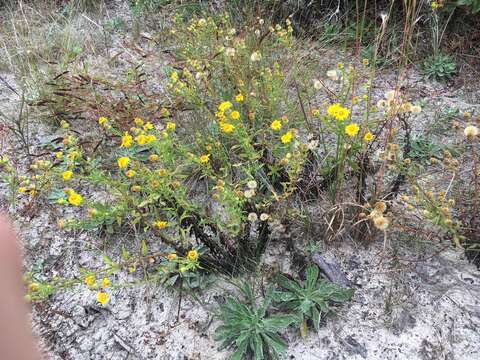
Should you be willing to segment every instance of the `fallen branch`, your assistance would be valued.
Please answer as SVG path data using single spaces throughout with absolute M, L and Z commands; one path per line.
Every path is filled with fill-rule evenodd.
M 340 266 L 334 262 L 330 263 L 325 260 L 319 253 L 315 253 L 312 257 L 313 262 L 317 265 L 330 281 L 344 288 L 351 288 L 353 285 L 351 281 L 347 279 L 347 278 L 340 268 Z

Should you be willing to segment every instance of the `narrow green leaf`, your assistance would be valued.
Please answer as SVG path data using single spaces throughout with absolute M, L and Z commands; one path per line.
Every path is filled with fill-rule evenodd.
M 295 281 L 290 280 L 284 276 L 282 275 L 278 275 L 276 279 L 277 283 L 282 287 L 295 293 L 302 293 L 302 289 L 303 290 Z
M 315 330 L 318 331 L 319 329 L 320 322 L 321 318 L 320 313 L 315 305 L 311 309 L 311 316 L 314 326 Z
M 251 343 L 254 354 L 255 360 L 264 360 L 263 346 L 263 342 L 261 336 L 256 333 L 255 332 L 251 338 Z
M 266 330 L 275 332 L 283 329 L 296 322 L 298 319 L 296 316 L 292 315 L 275 315 L 263 320 L 263 325 Z
M 309 289 L 315 289 L 316 285 L 318 279 L 319 269 L 316 265 L 309 265 L 306 271 L 306 288 Z

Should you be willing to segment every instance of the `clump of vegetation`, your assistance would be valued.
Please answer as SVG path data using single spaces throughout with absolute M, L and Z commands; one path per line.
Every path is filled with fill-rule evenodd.
M 299 198 L 326 197 L 325 228 L 331 241 L 346 229 L 345 220 L 355 227 L 366 226 L 368 221 L 383 233 L 390 225 L 385 204 L 381 200 L 396 193 L 410 171 L 406 155 L 396 143 L 399 124 L 409 134 L 408 120 L 422 111 L 421 107 L 408 102 L 398 90 L 391 90 L 374 105 L 369 93 L 374 81 L 375 70 L 365 58 L 360 68 L 342 64 L 328 71 L 326 80 L 309 80 L 311 71 L 292 57 L 296 45 L 290 20 L 273 26 L 258 18 L 254 27 L 234 28 L 227 13 L 217 19 L 193 17 L 188 20 L 176 15 L 171 33 L 172 41 L 178 45 L 173 55 L 175 68 L 168 69 L 168 102 L 142 90 L 142 75 L 137 70 L 123 82 L 112 83 L 81 71 L 78 75 L 63 74 L 50 83 L 52 96 L 45 103 L 60 116 L 68 112 L 85 118 L 98 113 L 98 119 L 87 124 L 74 118 L 60 121 L 60 135 L 47 145 L 50 152 L 46 158 L 32 163 L 33 176 L 21 175 L 19 191 L 33 198 L 41 196 L 58 205 L 81 208 L 75 218 L 61 219 L 62 227 L 105 231 L 110 234 L 129 228 L 147 233 L 182 254 L 198 244 L 206 253 L 200 260 L 206 268 L 233 274 L 254 267 L 260 259 L 276 227 L 289 221 L 295 212 L 282 210 L 290 207 L 295 208 Z M 323 91 L 332 99 L 319 104 L 314 98 Z M 85 136 L 91 131 L 97 131 L 101 136 L 93 142 Z M 118 91 L 132 94 L 127 100 L 119 100 Z M 145 93 L 142 100 L 132 95 L 138 91 Z M 374 179 L 375 187 L 367 187 L 369 177 Z M 364 235 L 373 232 L 367 225 Z M 379 159 L 373 154 L 381 150 Z
M 216 339 L 221 342 L 225 346 L 233 346 L 235 350 L 231 357 L 232 360 L 248 358 L 250 356 L 254 359 L 278 359 L 286 350 L 287 346 L 278 333 L 290 325 L 296 322 L 297 318 L 293 315 L 276 315 L 268 314 L 268 309 L 272 300 L 270 293 L 263 300 L 258 306 L 251 285 L 246 285 L 241 288 L 245 301 L 232 297 L 227 298 L 225 304 L 221 307 L 219 317 L 223 324 L 216 331 Z
M 309 69 L 298 64 L 290 70 L 294 45 L 291 24 L 269 26 L 260 18 L 256 27 L 239 30 L 232 27 L 227 14 L 217 20 L 209 18 L 174 19 L 176 25 L 171 31 L 175 42 L 181 45 L 175 51 L 175 61 L 183 66 L 181 70 L 170 70 L 168 87 L 172 103 L 162 106 L 147 96 L 141 101 L 129 102 L 128 111 L 121 113 L 113 111 L 118 107 L 117 96 L 105 96 L 105 82 L 95 80 L 93 84 L 102 85 L 103 90 L 85 92 L 82 98 L 67 89 L 88 76 L 56 78 L 63 91 L 52 91 L 55 95 L 49 106 L 58 101 L 59 107 L 77 109 L 76 114 L 99 113 L 98 121 L 89 125 L 91 129 L 98 127 L 102 138 L 91 149 L 85 146 L 74 119 L 60 122 L 63 138 L 50 144 L 51 156 L 32 165 L 37 174 L 20 188 L 34 196 L 43 194 L 57 204 L 85 208 L 87 217 L 66 220 L 64 226 L 103 230 L 113 233 L 126 226 L 148 232 L 183 253 L 196 242 L 208 249 L 203 261 L 211 267 L 232 273 L 253 266 L 260 258 L 269 240 L 273 224 L 285 221 L 278 209 L 295 204 L 299 189 L 304 194 L 326 192 L 332 207 L 345 197 L 360 204 L 371 201 L 373 206 L 382 196 L 380 186 L 373 192 L 365 187 L 370 165 L 377 140 L 386 137 L 389 151 L 382 159 L 378 181 L 388 172 L 401 173 L 392 125 L 396 118 L 405 120 L 422 109 L 404 100 L 399 92 L 392 90 L 375 107 L 370 103 L 369 90 L 372 80 L 351 66 L 340 65 L 327 73 L 336 93 L 324 86 L 321 80 L 307 81 Z M 333 92 L 335 99 L 332 103 L 315 104 L 313 97 L 323 89 Z M 77 188 L 87 186 L 99 188 L 101 201 L 87 198 Z M 380 212 L 372 223 L 383 231 L 389 222 Z M 314 171 L 321 173 L 317 181 L 307 178 Z M 334 221 L 332 230 L 341 230 L 341 224 Z M 119 86 L 111 84 L 110 92 L 114 93 Z M 99 96 L 103 98 L 101 110 L 97 105 Z M 142 119 L 147 114 L 153 115 L 152 121 Z M 362 65 L 368 74 L 368 60 Z M 289 95 L 293 87 L 297 95 Z M 354 187 L 355 192 L 345 190 Z M 132 83 L 139 81 L 133 76 Z
M 291 325 L 299 326 L 302 336 L 306 336 L 307 328 L 307 320 L 311 321 L 315 329 L 318 330 L 323 315 L 331 311 L 331 304 L 345 302 L 351 299 L 353 293 L 353 289 L 344 289 L 335 284 L 323 280 L 318 284 L 319 270 L 317 266 L 312 265 L 307 268 L 305 284 L 287 278 L 283 275 L 279 275 L 276 280 L 280 288 L 276 289 L 269 287 L 259 306 L 251 285 L 246 284 L 240 288 L 244 301 L 230 296 L 220 310 L 219 318 L 223 324 L 216 331 L 218 340 L 225 346 L 235 347 L 235 352 L 230 359 L 241 359 L 250 354 L 255 359 L 277 359 L 288 348 L 279 335 L 280 331 Z M 272 303 L 276 304 L 277 312 L 274 314 Z
M 289 279 L 283 275 L 279 275 L 276 280 L 281 289 L 273 293 L 273 297 L 279 304 L 281 308 L 290 312 L 296 314 L 302 336 L 306 336 L 309 320 L 313 325 L 315 330 L 318 331 L 323 314 L 327 314 L 331 310 L 330 305 L 331 302 L 340 303 L 345 302 L 351 299 L 353 293 L 353 289 L 342 289 L 337 285 L 327 281 L 321 281 L 318 285 L 319 271 L 318 267 L 314 265 L 310 265 L 306 270 L 306 278 L 303 284 L 293 280 Z
M 455 74 L 456 70 L 456 65 L 454 61 L 450 56 L 442 54 L 438 54 L 436 55 L 432 55 L 425 59 L 423 65 L 423 70 L 426 77 L 439 80 L 447 80 L 451 78 Z

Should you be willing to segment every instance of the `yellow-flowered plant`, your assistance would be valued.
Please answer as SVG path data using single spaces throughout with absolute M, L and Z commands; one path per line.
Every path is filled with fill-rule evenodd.
M 173 65 L 168 72 L 167 85 L 169 105 L 159 105 L 146 97 L 144 108 L 132 108 L 129 118 L 111 113 L 100 114 L 94 124 L 104 137 L 93 149 L 84 147 L 74 131 L 75 124 L 64 121 L 61 125 L 64 138 L 47 162 L 35 164 L 40 178 L 20 180 L 18 190 L 22 196 L 36 196 L 43 191 L 59 205 L 76 207 L 75 216 L 61 221 L 61 226 L 103 230 L 112 235 L 131 227 L 136 234 L 145 232 L 185 257 L 171 255 L 167 260 L 178 264 L 180 273 L 188 272 L 201 262 L 231 272 L 240 267 L 252 265 L 263 253 L 275 221 L 283 222 L 284 209 L 291 208 L 297 198 L 325 191 L 334 206 L 347 196 L 350 202 L 366 202 L 363 178 L 381 139 L 394 146 L 394 133 L 382 134 L 383 124 L 399 114 L 405 116 L 418 113 L 422 109 L 407 102 L 395 91 L 387 93 L 375 110 L 369 92 L 370 82 L 348 64 L 342 64 L 327 73 L 328 79 L 311 81 L 311 70 L 295 57 L 291 23 L 270 27 L 264 23 L 237 29 L 225 14 L 218 18 L 173 18 L 172 41 L 176 44 Z M 186 251 L 196 243 L 201 244 L 207 253 L 200 257 Z M 326 86 L 331 86 L 328 92 L 330 101 L 319 104 L 317 95 Z M 385 161 L 381 168 L 383 173 L 391 170 L 395 163 Z M 358 190 L 347 189 L 350 179 L 358 179 Z M 389 146 L 385 158 L 398 156 L 398 151 Z M 386 222 L 374 225 L 380 229 L 389 223 L 385 213 Z
M 121 287 L 128 286 L 128 282 L 119 282 L 113 279 L 118 277 L 125 273 L 131 274 L 142 269 L 138 267 L 147 260 L 150 265 L 156 263 L 156 271 L 150 275 L 149 280 L 163 282 L 170 286 L 174 286 L 178 282 L 191 288 L 195 286 L 194 282 L 200 266 L 201 253 L 196 249 L 189 249 L 183 256 L 173 252 L 169 253 L 158 252 L 150 253 L 146 244 L 138 256 L 134 256 L 124 249 L 119 260 L 115 262 L 107 256 L 103 257 L 104 266 L 96 270 L 81 269 L 81 278 L 70 279 L 55 277 L 50 280 L 41 279 L 34 273 L 26 273 L 25 278 L 28 290 L 27 301 L 38 301 L 46 299 L 60 290 L 85 286 L 92 292 L 92 300 L 106 307 L 114 295 L 114 290 Z M 133 280 L 133 284 L 138 283 L 137 279 Z

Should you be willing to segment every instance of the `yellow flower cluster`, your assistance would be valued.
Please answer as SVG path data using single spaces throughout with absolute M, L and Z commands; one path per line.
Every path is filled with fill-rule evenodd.
M 100 284 L 97 284 L 97 279 L 95 274 L 88 274 L 84 279 L 85 284 L 87 285 L 89 289 L 93 290 L 96 289 L 100 289 L 96 296 L 96 300 L 103 306 L 104 306 L 109 302 L 110 298 L 110 294 L 108 294 L 105 290 L 110 287 L 111 283 L 110 279 L 108 277 L 104 277 L 101 281 Z
M 240 112 L 238 110 L 234 110 L 232 102 L 228 101 L 224 101 L 218 106 L 218 110 L 215 114 L 219 122 L 220 128 L 223 132 L 227 134 L 231 134 L 236 128 L 236 127 L 232 122 L 240 120 L 241 116 Z M 236 102 L 240 103 L 244 101 L 244 98 L 242 94 L 238 94 L 235 98 Z
M 337 103 L 330 105 L 327 110 L 327 113 L 331 116 L 340 121 L 342 121 L 348 118 L 350 114 L 350 111 L 346 108 Z

